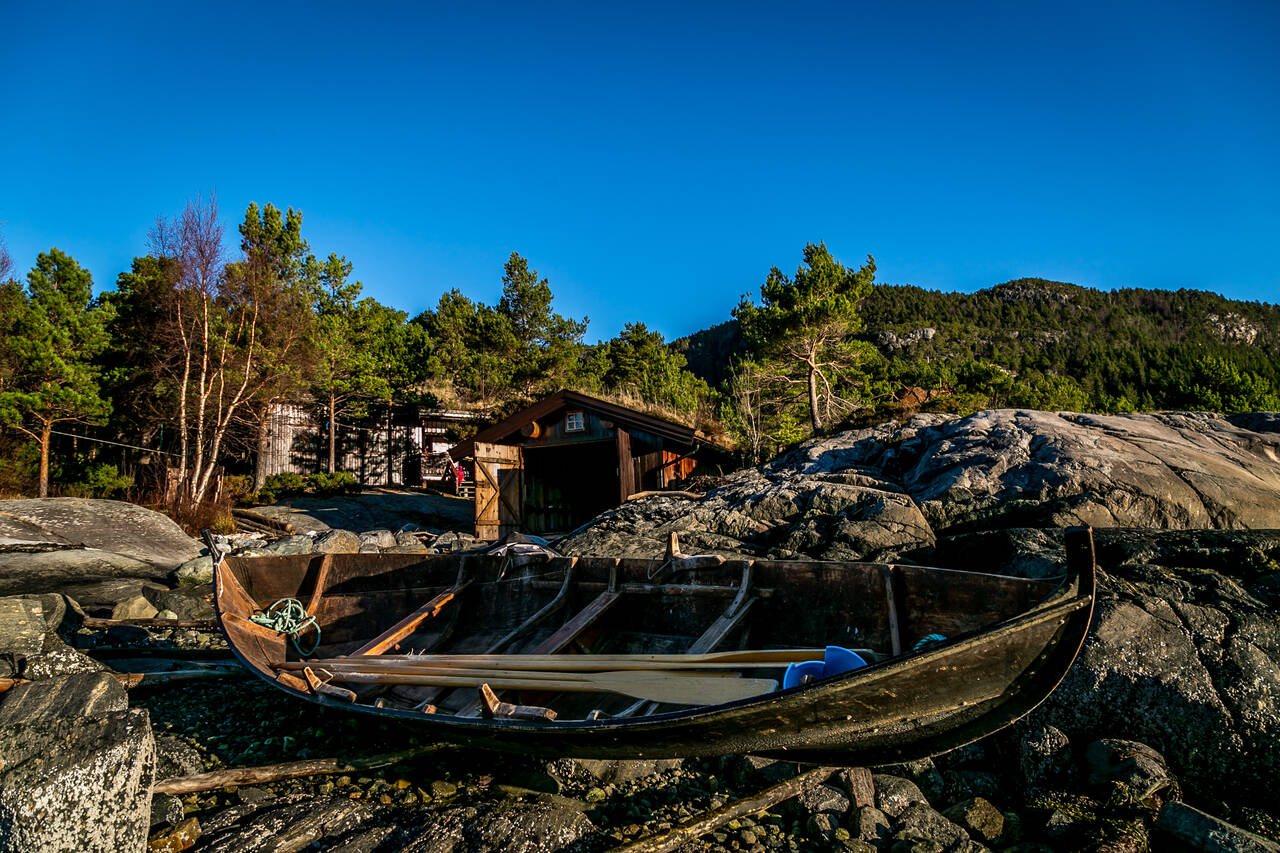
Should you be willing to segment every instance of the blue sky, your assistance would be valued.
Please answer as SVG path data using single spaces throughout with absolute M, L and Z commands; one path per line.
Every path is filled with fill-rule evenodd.
M 216 190 L 231 236 L 249 201 L 301 208 L 313 251 L 346 254 L 369 295 L 415 314 L 451 287 L 496 303 L 504 259 L 516 250 L 550 280 L 561 313 L 592 318 L 588 339 L 612 337 L 628 321 L 641 321 L 673 338 L 722 321 L 744 292 L 756 293 L 772 264 L 793 271 L 805 242 L 822 240 L 851 266 L 873 253 L 882 282 L 969 291 L 1020 276 L 1041 276 L 1097 287 L 1205 288 L 1243 299 L 1280 302 L 1280 4 L 1265 2 L 1062 3 L 398 4 L 363 3 L 29 4 L 0 0 L 6 36 L 0 58 L 0 228 L 20 272 L 55 244 L 87 265 L 104 288 L 145 248 L 146 232 L 157 215 L 172 215 L 195 193 Z

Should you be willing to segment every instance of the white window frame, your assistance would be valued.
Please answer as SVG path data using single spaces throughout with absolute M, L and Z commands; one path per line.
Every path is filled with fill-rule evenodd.
M 585 412 L 581 411 L 571 411 L 566 413 L 565 426 L 566 433 L 573 432 L 585 432 Z

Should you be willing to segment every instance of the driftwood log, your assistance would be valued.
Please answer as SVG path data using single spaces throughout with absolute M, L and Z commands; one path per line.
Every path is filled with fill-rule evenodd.
M 405 750 L 345 760 L 338 758 L 311 759 L 256 767 L 235 768 L 161 780 L 152 786 L 152 794 L 184 795 L 232 786 L 264 784 L 287 779 L 363 771 L 402 763 L 445 748 L 450 748 L 448 744 L 432 744 Z
M 719 808 L 691 818 L 664 832 L 613 849 L 610 853 L 668 853 L 695 839 L 704 835 L 733 819 L 763 811 L 800 794 L 806 788 L 824 781 L 835 772 L 836 768 L 823 766 L 813 769 L 764 790 L 754 795 L 728 803 Z
M 233 519 L 240 525 L 263 532 L 292 534 L 295 532 L 292 524 L 280 521 L 267 515 L 243 508 L 234 508 L 232 512 Z
M 164 629 L 191 629 L 214 630 L 218 627 L 215 619 L 188 620 L 174 619 L 139 618 L 127 619 L 116 619 L 92 617 L 84 617 L 83 626 L 87 628 L 96 628 L 107 629 L 118 626 L 123 626 Z
M 201 681 L 223 678 L 250 678 L 250 673 L 242 668 L 202 668 L 183 670 L 136 673 L 126 673 L 114 672 L 109 674 L 127 690 L 139 688 L 158 688 L 186 682 Z

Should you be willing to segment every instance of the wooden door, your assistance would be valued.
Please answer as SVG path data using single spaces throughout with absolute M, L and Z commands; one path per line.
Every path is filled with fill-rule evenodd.
M 477 539 L 496 540 L 520 528 L 522 521 L 523 452 L 519 446 L 491 444 L 476 442 L 475 447 L 475 514 Z

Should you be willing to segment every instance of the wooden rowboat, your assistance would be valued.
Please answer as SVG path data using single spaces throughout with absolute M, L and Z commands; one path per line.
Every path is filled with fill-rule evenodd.
M 881 764 L 938 754 L 999 730 L 1029 712 L 1052 692 L 1074 661 L 1091 625 L 1095 579 L 1092 534 L 1086 527 L 1067 531 L 1068 573 L 1061 580 L 1037 580 L 908 565 L 683 557 L 675 549 L 666 561 L 518 555 L 323 555 L 222 559 L 215 571 L 216 608 L 223 632 L 244 666 L 287 693 L 355 712 L 416 722 L 446 741 L 538 754 L 626 758 L 749 753 L 831 764 Z M 787 662 L 820 659 L 827 645 L 860 650 L 868 666 L 784 688 L 775 686 Z M 285 598 L 316 621 L 318 646 L 309 625 L 294 640 L 253 620 Z

